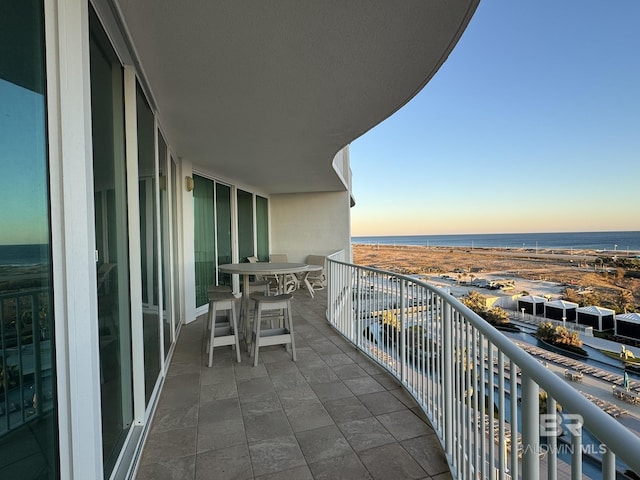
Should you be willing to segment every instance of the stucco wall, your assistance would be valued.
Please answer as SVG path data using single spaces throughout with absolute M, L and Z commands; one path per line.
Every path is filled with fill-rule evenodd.
M 347 191 L 337 192 L 307 193 L 272 195 L 270 199 L 271 233 L 271 253 L 287 253 L 289 261 L 304 261 L 309 254 L 327 255 L 343 249 L 347 251 L 350 259 L 350 196 Z

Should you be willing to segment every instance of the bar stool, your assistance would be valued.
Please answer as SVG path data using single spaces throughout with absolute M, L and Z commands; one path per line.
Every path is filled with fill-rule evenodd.
M 232 292 L 231 286 L 225 285 L 210 285 L 207 289 L 208 298 L 212 293 L 228 293 Z M 208 317 L 203 323 L 203 349 L 208 352 L 207 341 L 208 339 L 207 334 L 209 327 L 209 322 Z
M 210 285 L 207 290 L 208 294 L 215 293 L 224 293 L 231 292 L 232 290 L 231 286 L 227 285 Z
M 208 351 L 208 366 L 212 368 L 213 358 L 213 348 L 219 346 L 231 346 L 235 345 L 237 360 L 240 364 L 241 358 L 239 340 L 239 335 L 235 303 L 237 299 L 231 292 L 217 292 L 213 291 L 208 294 L 209 304 L 209 309 L 207 321 L 207 327 L 209 331 L 209 337 L 206 350 Z M 216 321 L 217 311 L 229 311 L 229 319 L 226 321 Z
M 255 304 L 255 315 L 252 339 L 255 345 L 253 353 L 254 357 L 254 366 L 258 365 L 259 348 L 263 346 L 283 344 L 281 345 L 291 346 L 292 360 L 296 361 L 295 341 L 294 340 L 292 316 L 291 304 L 292 294 L 284 294 L 272 296 L 268 296 L 260 293 L 256 293 L 250 296 Z M 279 311 L 284 310 L 284 321 L 281 328 L 277 328 L 261 329 L 262 317 L 263 311 Z M 248 348 L 251 355 L 251 347 L 249 343 Z

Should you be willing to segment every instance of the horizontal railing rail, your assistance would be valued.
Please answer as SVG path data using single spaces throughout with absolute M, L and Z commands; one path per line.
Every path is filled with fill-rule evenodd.
M 640 438 L 580 392 L 444 290 L 412 277 L 351 264 L 329 257 L 327 263 L 328 292 L 327 317 L 331 324 L 356 346 L 391 372 L 414 397 L 430 421 L 440 440 L 454 478 L 541 478 L 540 471 L 548 480 L 562 477 L 583 478 L 583 473 L 592 478 L 615 479 L 617 470 L 640 472 Z

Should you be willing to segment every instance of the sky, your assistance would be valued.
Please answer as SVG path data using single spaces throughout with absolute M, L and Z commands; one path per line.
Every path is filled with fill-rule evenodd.
M 47 181 L 46 170 L 46 148 L 44 114 L 44 99 L 42 95 L 0 79 L 0 143 L 2 147 L 0 154 L 0 245 L 48 243 Z
M 355 205 L 352 209 L 352 235 L 435 235 L 439 234 L 561 232 L 640 230 L 640 0 L 483 0 L 452 54 L 422 91 L 400 110 L 350 145 Z

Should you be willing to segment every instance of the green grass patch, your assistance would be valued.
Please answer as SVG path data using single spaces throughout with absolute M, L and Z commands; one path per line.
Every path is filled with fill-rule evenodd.
M 619 360 L 622 362 L 640 365 L 640 358 L 627 358 L 625 359 L 621 357 L 619 352 L 615 352 L 606 350 L 598 350 L 603 354 L 615 359 Z

